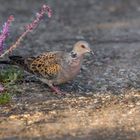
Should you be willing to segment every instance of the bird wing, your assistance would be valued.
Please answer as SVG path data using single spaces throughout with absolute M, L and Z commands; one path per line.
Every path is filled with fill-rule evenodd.
M 26 61 L 26 64 L 28 68 L 30 71 L 31 72 L 35 74 L 40 76 L 40 75 L 48 79 L 52 79 L 57 77 L 57 76 L 61 70 L 62 69 L 61 64 L 62 59 L 63 55 L 63 52 L 49 52 L 42 54 L 37 57 L 34 57 L 28 58 L 24 61 Z

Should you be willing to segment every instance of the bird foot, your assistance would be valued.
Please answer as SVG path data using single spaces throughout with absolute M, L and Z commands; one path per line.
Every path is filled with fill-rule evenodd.
M 53 87 L 55 86 L 51 87 L 52 91 L 59 95 L 61 95 L 66 96 L 64 95 L 66 94 L 61 91 L 60 90 L 58 87 Z
M 61 92 L 59 88 L 54 86 L 54 85 L 47 80 L 43 78 L 39 78 L 40 81 L 48 85 L 52 90 L 54 92 L 59 95 L 65 95 L 65 93 Z

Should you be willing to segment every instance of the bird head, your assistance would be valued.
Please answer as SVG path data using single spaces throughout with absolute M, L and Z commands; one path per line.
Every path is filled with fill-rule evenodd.
M 85 41 L 78 41 L 78 42 L 74 44 L 74 47 L 72 51 L 72 54 L 76 56 L 82 56 L 87 53 L 89 53 L 94 54 L 90 47 L 89 48 L 89 44 Z

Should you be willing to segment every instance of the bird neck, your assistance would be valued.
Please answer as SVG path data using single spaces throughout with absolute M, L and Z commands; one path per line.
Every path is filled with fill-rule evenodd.
M 69 63 L 70 61 L 71 65 L 76 66 L 77 65 L 81 65 L 83 59 L 83 55 L 80 55 L 73 51 L 71 51 L 69 57 L 70 55 Z
M 72 58 L 77 58 L 77 56 L 78 56 L 76 52 L 72 51 L 71 50 L 70 55 Z

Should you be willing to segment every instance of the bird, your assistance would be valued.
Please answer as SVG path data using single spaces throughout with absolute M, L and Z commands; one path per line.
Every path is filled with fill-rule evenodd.
M 12 55 L 14 56 L 9 56 L 9 60 L 7 61 L 0 61 L 0 64 L 5 64 L 16 65 L 23 68 L 26 71 L 33 74 L 34 75 L 41 81 L 49 86 L 55 93 L 60 94 L 61 94 L 61 92 L 56 86 L 67 82 L 75 78 L 76 76 L 79 72 L 81 68 L 84 56 L 87 53 L 91 53 L 92 55 L 94 54 L 90 47 L 89 43 L 85 41 L 82 40 L 77 42 L 73 45 L 73 49 L 69 52 L 63 51 L 53 51 L 41 53 L 41 54 L 35 57 L 28 57 L 18 56 Z

